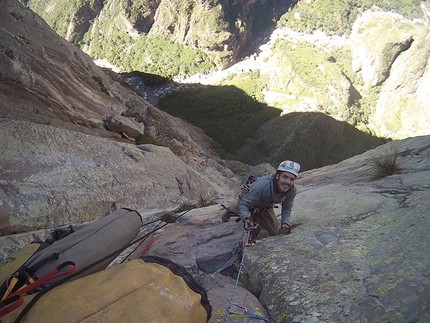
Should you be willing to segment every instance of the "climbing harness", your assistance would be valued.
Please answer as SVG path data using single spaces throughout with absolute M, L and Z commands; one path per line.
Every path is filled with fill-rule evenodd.
M 237 276 L 231 297 L 229 303 L 229 304 L 226 309 L 226 314 L 223 323 L 227 322 L 230 314 L 239 314 L 247 316 L 265 321 L 266 323 L 270 323 L 271 322 L 267 319 L 263 317 L 248 311 L 246 307 L 233 303 L 234 298 L 237 287 L 239 282 L 240 276 L 242 272 L 242 268 L 244 263 L 245 253 L 246 248 L 244 248 L 242 255 L 240 264 Z M 252 227 L 247 230 L 245 244 L 250 239 Z M 239 312 L 232 311 L 232 307 L 236 307 L 242 310 L 243 311 Z

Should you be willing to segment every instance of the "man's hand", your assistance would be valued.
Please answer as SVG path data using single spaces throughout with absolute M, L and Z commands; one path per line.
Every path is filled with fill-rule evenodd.
M 246 185 L 242 185 L 241 189 L 243 192 L 248 193 L 249 191 L 249 187 Z
M 285 235 L 286 233 L 286 235 L 291 233 L 291 229 L 289 225 L 286 223 L 285 223 L 281 225 L 281 228 L 284 233 Z
M 249 218 L 245 218 L 243 219 L 244 223 L 244 226 L 245 230 L 249 230 L 253 224 L 251 220 Z

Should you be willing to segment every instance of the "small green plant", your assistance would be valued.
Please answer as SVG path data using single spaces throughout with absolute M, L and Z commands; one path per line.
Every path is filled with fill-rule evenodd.
M 197 208 L 204 207 L 212 205 L 216 204 L 215 203 L 212 197 L 209 196 L 203 193 L 199 193 L 196 198 L 196 200 L 195 204 Z
M 377 156 L 373 156 L 371 160 L 371 178 L 374 180 L 380 179 L 392 175 L 399 173 L 401 170 L 398 160 L 399 154 L 396 149 L 390 149 Z
M 145 133 L 145 134 L 136 137 L 136 145 L 147 144 L 151 144 L 159 146 L 164 146 L 163 143 L 158 140 L 158 139 L 151 136 Z

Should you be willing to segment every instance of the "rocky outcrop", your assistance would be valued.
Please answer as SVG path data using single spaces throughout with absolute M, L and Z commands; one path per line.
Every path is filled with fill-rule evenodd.
M 113 133 L 104 132 L 103 120 L 114 113 L 120 114 L 126 110 L 125 103 L 133 98 L 137 99 L 142 109 L 150 105 L 129 91 L 125 91 L 121 85 L 113 81 L 94 63 L 90 57 L 74 46 L 58 36 L 43 20 L 30 10 L 25 8 L 16 1 L 6 1 L 1 4 L 2 9 L 0 13 L 2 46 L 3 55 L 0 62 L 1 82 L 0 100 L 1 116 L 18 120 L 25 120 L 89 132 L 91 130 L 105 136 L 113 136 Z
M 210 139 L 201 131 L 181 120 L 160 111 L 128 89 L 108 77 L 88 56 L 72 45 L 63 40 L 36 15 L 16 1 L 9 0 L 0 3 L 0 36 L 2 40 L 1 48 L 4 54 L 0 58 L 0 152 L 0 194 L 3 201 L 0 205 L 0 234 L 7 234 L 72 223 L 76 224 L 94 220 L 119 206 L 132 205 L 142 213 L 173 207 L 184 202 L 192 202 L 200 197 L 216 199 L 228 193 L 239 180 L 229 169 L 225 168 L 211 146 Z M 123 128 L 110 131 L 104 125 L 105 119 L 113 114 L 139 128 L 135 133 Z M 126 136 L 141 138 L 138 149 L 130 140 L 121 138 L 117 131 L 126 132 Z
M 98 1 L 81 4 L 77 7 L 70 6 L 64 7 L 60 4 L 51 3 L 51 10 L 46 10 L 46 0 L 29 0 L 27 5 L 43 17 L 65 39 L 84 48 L 91 56 L 96 56 L 100 50 L 95 43 L 107 42 L 114 33 L 118 39 L 130 36 L 136 40 L 143 34 L 170 36 L 172 40 L 178 43 L 200 49 L 209 54 L 219 58 L 214 60 L 221 64 L 227 65 L 233 63 L 246 46 L 253 45 L 255 38 L 265 32 L 268 28 L 273 27 L 273 19 L 279 18 L 295 1 L 256 0 L 252 1 L 218 1 L 212 2 L 167 0 L 119 2 L 111 1 Z M 58 26 L 68 26 L 66 31 Z M 65 9 L 69 14 L 63 14 Z
M 300 191 L 294 206 L 294 222 L 297 226 L 291 235 L 265 239 L 247 254 L 246 267 L 255 284 L 255 292 L 260 293 L 260 301 L 268 307 L 274 322 L 367 321 L 425 321 L 430 311 L 428 302 L 430 285 L 427 268 L 430 262 L 430 257 L 420 251 L 430 247 L 426 237 L 429 224 L 425 209 L 429 207 L 429 187 L 427 179 L 430 171 L 429 136 L 424 136 L 390 143 L 335 165 L 304 173 L 297 184 Z M 369 181 L 372 157 L 394 152 L 399 154 L 398 162 L 402 169 L 400 174 L 375 181 Z
M 106 127 L 110 130 L 115 132 L 119 134 L 122 134 L 127 137 L 136 138 L 144 135 L 144 125 L 133 120 L 129 118 L 117 115 L 111 115 L 106 121 Z
M 421 21 L 409 21 L 399 15 L 380 12 L 365 12 L 356 22 L 353 29 L 350 46 L 354 48 L 352 64 L 353 70 L 361 76 L 364 82 L 364 87 L 360 90 L 363 94 L 375 87 L 380 87 L 379 97 L 375 103 L 375 107 L 369 120 L 369 124 L 379 136 L 396 138 L 405 138 L 412 135 L 426 135 L 430 126 L 428 106 L 428 91 L 423 89 L 429 87 L 429 70 L 428 63 L 430 55 L 429 38 L 429 25 Z
M 423 89 L 428 86 L 429 36 L 429 28 L 425 21 L 417 20 L 409 20 L 397 14 L 378 11 L 365 11 L 355 22 L 350 35 L 328 37 L 321 33 L 306 34 L 280 29 L 275 31 L 268 45 L 279 43 L 279 39 L 285 40 L 289 47 L 299 49 L 309 43 L 314 47 L 315 55 L 306 70 L 312 72 L 313 78 L 317 79 L 322 76 L 325 80 L 316 89 L 312 89 L 313 94 L 309 95 L 308 88 L 313 86 L 316 81 L 306 81 L 303 75 L 291 70 L 280 68 L 281 64 L 276 62 L 279 58 L 268 49 L 259 55 L 273 61 L 271 68 L 280 77 L 274 77 L 274 83 L 266 89 L 266 97 L 273 105 L 282 107 L 285 113 L 296 111 L 322 111 L 338 120 L 343 120 L 352 123 L 355 118 L 361 130 L 369 130 L 377 136 L 396 139 L 429 134 L 430 124 L 428 105 L 428 92 Z M 351 60 L 343 67 L 345 57 L 341 52 L 351 53 Z M 269 66 L 265 63 L 257 67 L 263 73 Z M 336 53 L 332 57 L 327 53 Z M 318 66 L 312 66 L 315 60 Z M 258 57 L 255 61 L 262 63 Z M 281 82 L 287 90 L 282 89 Z M 353 73 L 346 72 L 351 68 Z M 289 101 L 293 103 L 281 104 Z
M 83 223 L 102 216 L 119 207 L 132 207 L 143 213 L 150 211 L 173 208 L 184 203 L 197 202 L 200 197 L 208 199 L 223 198 L 228 192 L 228 188 L 214 183 L 200 174 L 165 147 L 150 145 L 136 146 L 93 136 L 29 122 L 0 119 L 0 128 L 1 170 L 0 174 L 2 203 L 0 207 L 0 234 L 8 234 L 44 228 L 54 228 L 62 225 Z
M 417 34 L 422 34 L 426 28 L 422 25 L 406 20 L 402 16 L 383 12 L 374 12 L 368 11 L 359 17 L 354 25 L 352 33 L 350 46 L 354 48 L 352 62 L 352 68 L 354 72 L 360 74 L 364 82 L 364 87 L 368 89 L 383 84 L 389 77 L 393 64 L 400 55 L 410 49 Z M 422 39 L 418 39 L 418 43 L 422 43 Z M 393 29 L 397 30 L 394 34 Z M 408 53 L 403 54 L 408 56 Z

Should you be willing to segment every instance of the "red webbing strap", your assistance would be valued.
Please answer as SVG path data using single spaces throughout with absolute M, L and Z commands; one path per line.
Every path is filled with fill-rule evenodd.
M 0 302 L 0 317 L 1 317 L 11 312 L 21 306 L 24 302 L 24 300 L 21 295 L 13 295 L 15 296 L 11 296 Z
M 66 261 L 61 264 L 44 276 L 39 279 L 28 285 L 23 287 L 16 292 L 11 295 L 23 295 L 32 290 L 53 279 L 55 279 L 72 273 L 76 271 L 76 266 L 74 262 L 72 261 Z M 68 266 L 72 266 L 73 267 L 63 272 L 59 272 L 64 268 Z
M 44 276 L 30 284 L 24 286 L 20 289 L 7 297 L 7 298 L 0 302 L 0 317 L 5 315 L 16 309 L 23 304 L 24 300 L 22 296 L 47 282 L 52 280 L 75 272 L 77 268 L 76 269 L 76 264 L 72 261 L 66 261 L 58 266 L 53 270 Z M 62 272 L 60 271 L 68 266 L 72 266 L 72 268 Z

